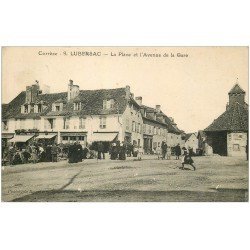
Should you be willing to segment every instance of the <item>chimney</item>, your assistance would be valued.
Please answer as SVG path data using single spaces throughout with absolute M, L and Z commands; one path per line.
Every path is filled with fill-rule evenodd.
M 126 94 L 126 99 L 129 100 L 130 98 L 130 86 L 128 85 L 127 84 L 125 88 Z
M 79 87 L 78 85 L 74 85 L 73 82 L 74 81 L 70 79 L 69 81 L 68 88 L 67 98 L 68 100 L 69 101 L 73 99 L 77 96 L 78 96 L 79 92 Z
M 161 105 L 156 105 L 155 108 L 158 114 L 159 112 L 160 114 L 161 109 Z
M 40 90 L 39 82 L 37 80 L 34 82 L 36 83 L 30 86 L 26 86 L 26 103 L 31 103 L 32 101 L 32 103 L 36 101 L 38 95 Z
M 142 103 L 142 97 L 140 96 L 136 97 L 135 99 L 139 106 L 140 105 L 141 107 Z

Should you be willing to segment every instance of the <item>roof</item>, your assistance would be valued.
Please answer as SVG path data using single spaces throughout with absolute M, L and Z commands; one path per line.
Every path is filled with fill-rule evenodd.
M 232 106 L 216 119 L 215 119 L 213 123 L 207 127 L 204 131 L 206 132 L 227 131 L 248 131 L 248 108 L 236 102 L 233 106 Z
M 159 123 L 165 126 L 167 126 L 168 131 L 174 133 L 181 133 L 181 130 L 178 129 L 177 126 L 174 127 L 172 122 L 168 116 L 162 112 L 163 111 L 157 112 L 154 108 L 143 105 L 141 105 L 142 110 L 143 109 L 146 109 L 146 118 L 142 113 L 143 119 L 151 120 L 150 121 Z M 156 113 L 156 119 L 155 121 L 154 113 Z M 162 116 L 163 118 L 163 119 L 161 118 Z
M 47 116 L 84 115 L 114 114 L 120 113 L 124 112 L 127 104 L 125 88 L 117 88 L 115 89 L 86 90 L 81 90 L 76 98 L 68 102 L 67 101 L 67 92 L 46 94 L 40 94 L 37 98 L 36 103 L 43 102 L 46 107 L 42 113 L 35 113 L 21 114 L 21 105 L 25 104 L 26 92 L 24 91 L 22 92 L 8 104 L 8 108 L 4 107 L 4 112 L 2 112 L 2 119 L 15 118 L 38 118 L 41 116 Z M 114 108 L 107 110 L 103 110 L 103 99 L 114 99 Z M 63 106 L 63 111 L 52 111 L 52 103 L 57 103 L 62 100 Z M 82 103 L 81 110 L 77 111 L 73 111 L 73 106 L 74 100 Z
M 56 135 L 57 134 L 52 134 L 44 135 L 46 134 L 43 135 L 42 134 L 38 135 L 35 139 L 51 139 L 55 137 Z
M 104 133 L 100 132 L 98 133 L 94 133 L 92 137 L 92 141 L 106 141 L 110 142 L 114 140 L 117 136 L 118 134 L 118 132 L 114 133 Z
M 240 93 L 245 94 L 245 91 L 240 87 L 238 83 L 237 82 L 229 92 L 228 94 L 242 94 Z
M 193 135 L 195 135 L 196 138 L 196 136 L 195 133 L 187 133 L 185 136 L 185 141 L 186 141 Z
M 34 137 L 34 135 L 15 135 L 11 140 L 10 138 L 9 142 L 26 142 Z

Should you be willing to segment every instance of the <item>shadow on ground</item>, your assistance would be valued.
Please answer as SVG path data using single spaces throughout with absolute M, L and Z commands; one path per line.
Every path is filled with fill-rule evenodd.
M 61 190 L 56 190 L 40 191 L 12 200 L 15 202 L 106 202 L 104 201 L 113 202 L 175 202 L 179 201 L 184 202 L 248 202 L 248 189 L 216 189 L 209 191 L 205 192 L 197 191 L 186 191 L 182 190 L 176 191 L 150 191 L 128 190 L 88 190 L 84 191 L 70 190 Z

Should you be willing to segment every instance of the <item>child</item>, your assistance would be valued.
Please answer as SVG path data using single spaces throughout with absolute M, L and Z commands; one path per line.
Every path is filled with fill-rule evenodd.
M 184 164 L 188 164 L 192 166 L 194 169 L 195 172 L 196 168 L 194 165 L 194 162 L 191 157 L 191 156 L 188 151 L 184 146 L 183 148 L 182 148 L 184 152 L 182 160 L 182 169 L 184 169 Z
M 170 160 L 171 154 L 171 147 L 169 145 L 167 148 L 167 160 Z
M 138 150 L 138 152 L 137 159 L 140 160 L 142 159 L 143 150 L 141 146 L 140 146 Z
M 159 145 L 156 149 L 156 153 L 158 158 L 159 161 L 161 157 L 161 148 Z

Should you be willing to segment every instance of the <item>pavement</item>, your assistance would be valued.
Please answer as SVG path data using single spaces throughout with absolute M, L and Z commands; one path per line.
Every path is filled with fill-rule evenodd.
M 124 161 L 118 161 L 89 159 L 79 163 L 70 164 L 66 161 L 62 161 L 54 163 L 41 163 L 2 167 L 2 201 L 29 202 L 27 201 L 46 202 L 66 202 L 71 201 L 94 202 L 162 202 L 169 201 L 174 202 L 179 201 L 190 202 L 207 201 L 240 202 L 248 201 L 248 162 L 242 158 L 211 156 L 193 157 L 197 170 L 194 172 L 191 166 L 186 165 L 184 170 L 180 170 L 181 162 L 173 158 L 170 160 L 157 160 L 156 156 L 148 155 L 144 155 L 141 161 L 129 157 Z

